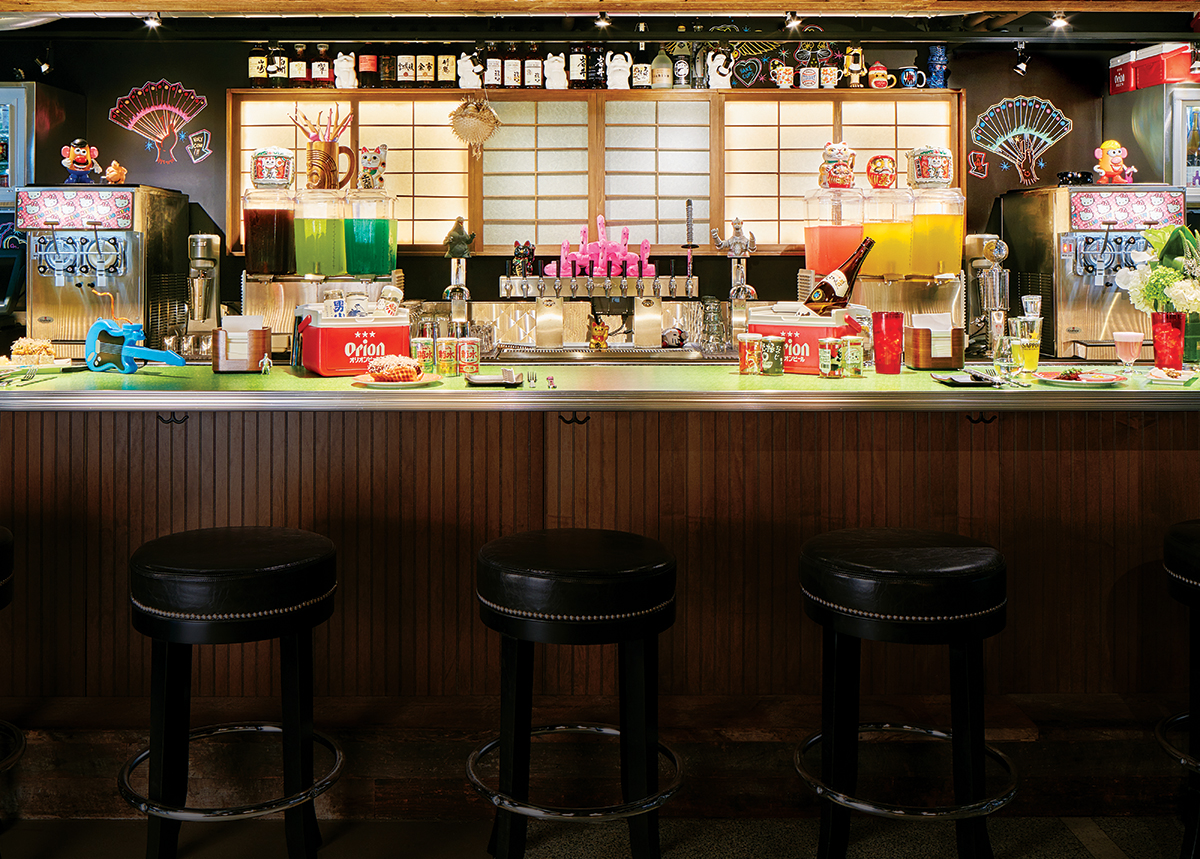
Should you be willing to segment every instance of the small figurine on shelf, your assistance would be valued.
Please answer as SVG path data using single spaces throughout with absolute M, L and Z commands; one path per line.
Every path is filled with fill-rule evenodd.
M 598 317 L 594 316 L 590 316 L 588 320 L 589 333 L 588 346 L 591 351 L 600 351 L 608 349 L 608 344 L 609 326 Z
M 1128 150 L 1117 141 L 1112 139 L 1103 141 L 1100 147 L 1094 150 L 1094 156 L 1099 159 L 1093 170 L 1100 175 L 1097 184 L 1129 184 L 1133 182 L 1133 174 L 1137 172 L 1137 168 L 1125 163 L 1124 159 L 1128 154 Z
M 618 53 L 614 54 L 612 51 L 608 51 L 605 58 L 607 86 L 608 89 L 629 89 L 629 77 L 632 64 L 632 56 L 630 52 Z
M 823 188 L 852 188 L 854 184 L 854 174 L 853 169 L 857 153 L 844 142 L 828 142 L 823 151 L 823 162 L 819 169 L 818 185 Z
M 87 141 L 82 138 L 77 138 L 68 145 L 62 147 L 61 153 L 63 157 L 61 164 L 68 169 L 68 175 L 65 184 L 93 184 L 92 173 L 100 174 L 102 170 L 97 160 L 98 150 L 95 146 L 89 146 Z
M 512 275 L 519 278 L 530 276 L 535 272 L 533 264 L 535 252 L 534 246 L 528 241 L 521 243 L 514 240 L 514 247 L 512 269 Z
M 458 88 L 463 89 L 482 89 L 482 81 L 479 73 L 484 69 L 483 65 L 478 63 L 476 54 L 461 53 L 457 61 Z
M 358 179 L 357 188 L 367 190 L 384 188 L 384 174 L 386 167 L 387 145 L 382 144 L 372 149 L 367 147 L 360 147 Z
M 732 63 L 727 49 L 719 46 L 713 50 L 707 59 L 708 89 L 724 89 L 731 88 L 732 74 Z
M 128 171 L 114 159 L 105 171 L 105 178 L 108 184 L 124 184 Z
M 355 70 L 356 57 L 355 53 L 344 54 L 340 52 L 334 62 L 335 87 L 339 89 L 355 89 L 359 87 Z
M 852 88 L 863 88 L 860 78 L 866 75 L 867 71 L 863 57 L 863 49 L 859 46 L 851 46 L 846 49 L 843 65 L 843 72 L 848 82 L 848 86 Z
M 743 221 L 739 218 L 733 218 L 731 222 L 732 231 L 728 239 L 721 240 L 719 232 L 716 228 L 711 230 L 714 247 L 720 250 L 726 250 L 729 258 L 747 258 L 750 253 L 757 250 L 754 234 L 750 232 L 748 238 L 743 232 Z
M 260 373 L 263 375 L 270 375 L 273 364 L 269 353 L 265 353 L 259 363 Z
M 447 248 L 444 258 L 469 258 L 471 254 L 471 245 L 475 239 L 476 233 L 467 233 L 464 226 L 465 220 L 464 216 L 459 216 L 445 238 L 443 243 Z
M 563 90 L 568 89 L 568 80 L 566 70 L 566 58 L 564 53 L 552 54 L 547 55 L 543 63 L 544 75 L 544 88 L 554 90 Z
M 889 155 L 878 154 L 868 159 L 866 170 L 868 180 L 872 188 L 881 189 L 887 189 L 895 186 L 897 174 L 897 167 L 895 158 Z

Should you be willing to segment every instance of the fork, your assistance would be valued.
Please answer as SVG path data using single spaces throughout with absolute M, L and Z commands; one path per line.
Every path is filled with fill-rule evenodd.
M 535 371 L 531 369 L 526 372 L 526 378 L 531 388 L 536 387 L 538 379 L 538 375 Z
M 29 367 L 19 374 L 15 372 L 6 376 L 0 380 L 0 384 L 6 387 L 18 382 L 25 382 L 33 380 L 37 374 L 37 369 L 34 367 Z

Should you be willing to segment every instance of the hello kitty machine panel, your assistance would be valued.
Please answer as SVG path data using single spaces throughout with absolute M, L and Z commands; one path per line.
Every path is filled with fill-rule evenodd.
M 1183 188 L 1162 187 L 1157 189 L 1135 190 L 1081 190 L 1070 193 L 1070 221 L 1072 230 L 1110 230 L 1114 231 L 1143 230 L 1150 226 L 1184 225 L 1185 221 L 1186 203 Z

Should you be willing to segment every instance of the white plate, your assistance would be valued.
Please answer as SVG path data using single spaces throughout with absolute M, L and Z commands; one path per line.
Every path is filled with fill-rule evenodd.
M 389 390 L 419 388 L 441 383 L 442 375 L 426 373 L 420 379 L 413 381 L 403 381 L 391 382 L 374 380 L 368 373 L 354 377 L 352 385 L 372 389 Z
M 0 364 L 0 376 L 5 376 L 11 373 L 19 373 L 31 366 L 35 367 L 38 373 L 46 373 L 60 370 L 72 365 L 72 359 L 68 358 L 56 358 L 52 364 L 36 364 L 4 363 Z
M 1185 385 L 1197 376 L 1195 371 L 1189 370 L 1176 371 L 1179 373 L 1178 377 L 1173 378 L 1167 375 L 1161 368 L 1156 367 L 1147 372 L 1147 377 L 1150 382 L 1158 384 L 1173 385 Z

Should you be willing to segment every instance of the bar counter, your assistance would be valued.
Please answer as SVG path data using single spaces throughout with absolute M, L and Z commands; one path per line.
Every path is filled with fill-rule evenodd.
M 533 368 L 540 375 L 537 385 L 512 388 L 469 386 L 462 377 L 447 378 L 428 387 L 386 390 L 360 388 L 348 377 L 324 377 L 283 366 L 263 374 L 215 374 L 204 366 L 172 367 L 153 365 L 133 374 L 47 371 L 31 381 L 0 388 L 0 410 L 31 411 L 91 410 L 134 411 L 314 411 L 337 410 L 438 411 L 773 411 L 816 410 L 948 412 L 959 411 L 1077 411 L 1112 410 L 1187 411 L 1200 408 L 1200 382 L 1189 387 L 1149 383 L 1143 374 L 1111 387 L 1063 387 L 1034 381 L 1028 388 L 953 388 L 933 381 L 928 372 L 905 369 L 899 376 L 877 375 L 868 369 L 862 378 L 828 380 L 809 375 L 741 376 L 732 365 L 539 365 Z M 1090 367 L 1119 374 L 1121 367 Z M 482 374 L 496 373 L 499 368 L 483 365 Z

